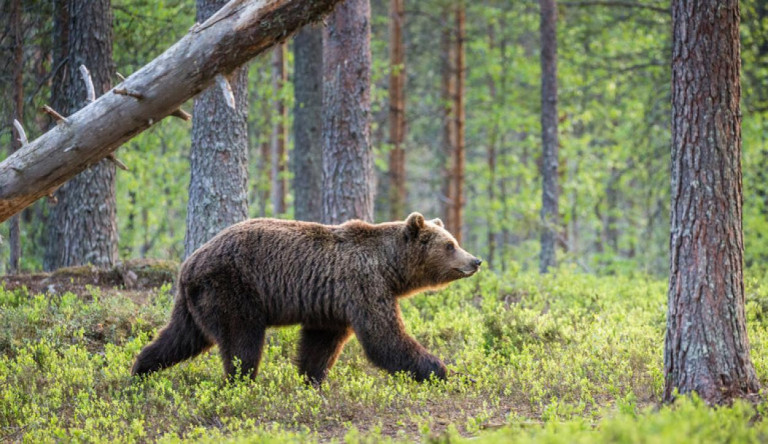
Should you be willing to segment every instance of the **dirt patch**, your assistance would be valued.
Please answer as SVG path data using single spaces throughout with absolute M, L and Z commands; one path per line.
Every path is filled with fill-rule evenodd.
M 40 273 L 2 276 L 0 280 L 6 289 L 12 290 L 24 287 L 32 294 L 43 293 L 50 293 L 59 294 L 67 292 L 71 292 L 82 296 L 90 293 L 88 287 L 98 287 L 105 290 L 111 290 L 115 289 L 128 290 L 132 293 L 141 294 L 145 290 L 156 288 L 168 283 L 173 284 L 178 270 L 179 263 L 172 261 L 153 259 L 133 259 L 119 264 L 111 268 L 104 269 L 88 265 L 62 268 L 50 273 Z

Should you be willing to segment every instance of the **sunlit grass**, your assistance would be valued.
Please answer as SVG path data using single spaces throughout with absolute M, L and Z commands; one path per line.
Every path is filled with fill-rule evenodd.
M 438 293 L 421 295 L 401 303 L 409 331 L 424 345 L 445 360 L 453 374 L 448 381 L 418 384 L 401 375 L 389 376 L 368 364 L 356 339 L 351 341 L 320 391 L 304 386 L 293 364 L 298 328 L 271 329 L 257 379 L 225 383 L 217 350 L 139 381 L 130 379 L 129 370 L 135 356 L 165 322 L 173 300 L 169 288 L 156 289 L 143 305 L 121 294 L 91 289 L 90 296 L 62 295 L 30 295 L 23 291 L 0 291 L 0 440 L 118 442 L 190 439 L 217 442 L 225 438 L 238 442 L 260 441 L 297 442 L 332 439 L 354 441 L 434 439 L 479 435 L 484 439 L 552 442 L 641 441 L 649 437 L 717 440 L 734 429 L 746 440 L 766 437 L 762 423 L 750 424 L 756 410 L 745 405 L 713 411 L 695 401 L 656 411 L 662 387 L 662 353 L 666 303 L 666 282 L 638 277 L 594 277 L 563 269 L 547 277 L 513 271 L 501 277 L 487 271 Z M 761 381 L 768 379 L 768 365 L 764 352 L 768 346 L 768 291 L 755 279 L 748 279 L 748 319 L 754 363 Z

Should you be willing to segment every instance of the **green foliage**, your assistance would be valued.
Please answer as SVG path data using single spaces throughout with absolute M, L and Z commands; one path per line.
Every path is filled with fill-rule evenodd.
M 718 408 L 711 408 L 695 397 L 682 399 L 673 406 L 665 406 L 656 412 L 653 408 L 637 409 L 632 399 L 618 401 L 621 406 L 619 412 L 610 412 L 597 424 L 581 418 L 560 422 L 550 422 L 540 425 L 531 423 L 519 418 L 513 419 L 511 425 L 503 430 L 480 439 L 480 443 L 527 443 L 531 442 L 544 443 L 646 443 L 665 442 L 684 443 L 709 442 L 760 443 L 768 440 L 768 423 L 762 421 L 752 424 L 759 415 L 763 415 L 764 406 L 756 410 L 752 405 L 744 402 L 737 402 L 732 407 Z
M 217 350 L 141 380 L 132 380 L 128 372 L 135 356 L 165 322 L 173 301 L 168 286 L 147 295 L 92 289 L 86 298 L 67 293 L 60 295 L 32 295 L 23 290 L 0 290 L 0 439 L 45 442 L 57 440 L 99 442 L 108 440 L 178 442 L 181 438 L 203 442 L 306 442 L 336 438 L 350 442 L 409 441 L 416 438 L 444 440 L 453 435 L 479 435 L 493 442 L 514 438 L 520 442 L 601 441 L 635 442 L 644 439 L 716 440 L 731 435 L 757 441 L 766 435 L 763 422 L 752 423 L 757 412 L 742 404 L 713 411 L 697 401 L 684 402 L 673 408 L 649 409 L 660 397 L 662 385 L 662 347 L 665 324 L 665 282 L 640 276 L 603 278 L 577 273 L 566 267 L 547 277 L 522 272 L 514 265 L 504 276 L 486 272 L 436 293 L 421 295 L 400 304 L 410 333 L 447 362 L 452 374 L 448 381 L 418 384 L 403 375 L 389 376 L 369 365 L 357 341 L 352 339 L 320 391 L 304 386 L 292 362 L 298 337 L 297 327 L 270 330 L 258 378 L 224 383 Z M 763 384 L 768 378 L 768 291 L 759 272 L 747 282 L 747 317 L 755 367 Z M 504 430 L 490 435 L 482 430 L 506 425 Z

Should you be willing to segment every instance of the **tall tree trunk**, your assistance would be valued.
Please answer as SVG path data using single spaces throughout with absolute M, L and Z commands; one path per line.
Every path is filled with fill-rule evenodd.
M 557 108 L 557 39 L 556 32 L 557 12 L 555 0 L 540 0 L 541 65 L 542 75 L 541 104 L 542 150 L 541 172 L 542 180 L 541 241 L 540 266 L 540 272 L 545 273 L 556 264 L 555 248 L 556 232 L 558 221 L 558 131 Z
M 452 221 L 454 225 L 454 236 L 458 242 L 462 242 L 464 196 L 465 162 L 465 119 L 464 96 L 465 79 L 466 73 L 464 43 L 466 37 L 465 26 L 465 7 L 462 2 L 456 8 L 456 89 L 454 98 L 456 142 L 453 166 L 453 176 L 454 196 Z
M 117 261 L 117 237 L 115 191 L 115 165 L 107 160 L 102 160 L 63 185 L 55 194 L 56 203 L 51 209 L 47 223 L 47 242 L 43 265 L 46 270 L 89 263 L 98 266 L 111 266 Z M 62 45 L 55 52 L 53 67 L 59 67 L 59 75 L 54 75 L 51 100 L 53 109 L 65 115 L 70 115 L 87 104 L 87 92 L 79 67 L 84 64 L 89 71 L 97 98 L 111 89 L 111 77 L 114 72 L 112 57 L 112 17 L 110 0 L 57 0 L 56 4 L 54 46 Z
M 285 174 L 286 164 L 287 122 L 288 116 L 283 95 L 284 87 L 287 81 L 287 72 L 285 64 L 286 43 L 282 43 L 274 48 L 272 54 L 272 87 L 275 98 L 273 108 L 273 117 L 271 148 L 272 176 L 272 192 L 273 214 L 277 216 L 286 213 L 286 195 L 287 191 Z
M 497 159 L 497 141 L 500 131 L 500 118 L 499 111 L 494 108 L 493 115 L 494 123 L 489 129 L 487 156 L 489 174 L 488 187 L 488 200 L 491 207 L 495 204 L 496 199 Z M 487 218 L 488 231 L 487 235 L 488 251 L 488 256 L 486 259 L 489 268 L 493 268 L 496 245 L 496 234 L 495 230 L 497 217 L 494 211 L 489 211 Z M 489 92 L 489 96 L 492 103 L 498 103 L 499 100 L 496 83 L 493 75 L 490 71 L 487 76 Z M 494 54 L 496 46 L 495 26 L 491 25 L 488 28 L 488 45 L 490 54 Z
M 293 169 L 294 217 L 298 220 L 318 222 L 322 220 L 322 106 L 323 90 L 322 86 L 323 52 L 323 33 L 322 28 L 310 25 L 302 29 L 294 38 L 294 88 L 295 102 L 293 128 L 294 134 L 294 146 L 292 160 Z
M 232 71 L 229 79 L 235 103 L 233 109 L 219 87 L 215 85 L 202 92 L 194 101 L 192 140 L 190 160 L 191 175 L 186 223 L 185 258 L 224 228 L 247 218 L 247 156 L 248 144 L 247 121 L 247 65 Z M 196 22 L 202 23 L 228 2 L 225 0 L 197 0 Z
M 445 9 L 442 15 L 443 28 L 441 34 L 442 73 L 441 92 L 441 99 L 443 106 L 443 146 L 444 168 L 442 175 L 442 199 L 443 219 L 446 229 L 452 233 L 456 234 L 456 228 L 454 220 L 454 207 L 456 198 L 454 194 L 456 189 L 454 185 L 454 154 L 456 150 L 456 121 L 455 117 L 456 71 L 455 67 L 456 57 L 456 46 L 452 28 L 447 25 L 451 20 L 451 9 Z
M 339 5 L 329 17 L 324 31 L 323 68 L 324 81 L 323 98 L 323 222 L 328 223 L 340 223 L 352 218 L 373 221 L 373 163 L 370 139 L 370 70 L 371 64 L 370 41 L 370 0 L 347 0 Z
M 404 137 L 406 129 L 405 112 L 405 84 L 406 80 L 405 51 L 403 39 L 403 30 L 405 18 L 404 0 L 390 0 L 390 69 L 389 93 L 390 99 L 389 120 L 390 142 L 392 146 L 389 157 L 389 169 L 390 219 L 397 220 L 405 217 L 406 190 Z
M 12 29 L 13 47 L 13 91 L 11 121 L 9 126 L 13 127 L 13 118 L 23 123 L 23 99 L 24 95 L 23 84 L 23 37 L 21 0 L 11 0 L 10 20 Z M 9 274 L 15 274 L 19 272 L 21 252 L 20 221 L 20 215 L 17 214 L 8 220 L 9 226 L 9 245 L 10 249 L 9 264 L 8 270 Z M 22 146 L 20 140 L 21 135 L 17 133 L 12 139 L 11 148 L 11 153 L 17 150 Z
M 673 120 L 672 136 L 670 270 L 668 313 L 665 347 L 665 378 L 664 401 L 672 401 L 675 388 L 681 393 L 695 392 L 710 404 L 723 404 L 736 397 L 753 396 L 758 393 L 759 385 L 750 357 L 745 321 L 743 267 L 740 81 L 739 5 L 737 0 L 675 0 L 672 4 L 673 17 L 672 98 Z

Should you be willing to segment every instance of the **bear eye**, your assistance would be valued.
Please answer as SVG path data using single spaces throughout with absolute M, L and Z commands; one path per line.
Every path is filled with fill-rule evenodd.
M 453 243 L 450 243 L 446 244 L 446 250 L 450 252 L 454 251 L 455 249 L 455 247 Z

